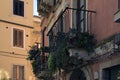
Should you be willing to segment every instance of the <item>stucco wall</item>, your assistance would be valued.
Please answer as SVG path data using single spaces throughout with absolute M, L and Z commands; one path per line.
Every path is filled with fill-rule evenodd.
M 108 0 L 110 1 L 106 0 L 88 0 L 88 10 L 92 10 L 96 11 L 96 13 L 93 17 L 92 20 L 93 18 L 93 24 L 92 29 L 94 34 L 95 32 L 95 35 L 98 41 L 100 41 L 108 37 L 109 36 L 113 35 L 111 34 L 119 33 L 120 31 L 120 25 L 119 23 L 115 23 L 114 20 L 114 13 L 117 12 L 118 9 L 117 8 L 118 5 L 117 2 L 118 4 L 117 0 Z
M 34 76 L 32 72 L 32 68 L 29 61 L 27 59 L 28 52 L 30 48 L 29 46 L 33 45 L 31 44 L 31 40 L 32 36 L 31 33 L 33 29 L 31 28 L 25 27 L 28 26 L 33 27 L 33 0 L 23 0 L 25 1 L 24 4 L 25 16 L 23 17 L 15 15 L 13 15 L 13 0 L 2 0 L 4 1 L 0 1 L 0 11 L 1 9 L 0 15 L 0 37 L 1 35 L 0 42 L 0 70 L 1 74 L 0 72 L 0 78 L 2 74 L 2 70 L 4 72 L 6 72 L 7 76 L 12 79 L 13 75 L 13 68 L 12 70 L 13 65 L 19 65 L 24 66 L 25 70 L 24 74 L 25 78 L 25 80 L 33 80 Z M 13 28 L 15 28 L 22 29 L 24 32 L 24 48 L 13 47 Z M 1 21 L 2 20 L 7 21 L 9 22 L 5 22 Z M 23 25 L 18 25 L 18 24 L 22 24 Z M 9 23 L 12 22 L 14 23 Z M 24 25 L 26 26 L 23 26 Z
M 24 0 L 24 9 L 25 7 L 24 12 L 24 17 L 18 16 L 13 14 L 13 0 L 2 0 L 4 1 L 0 1 L 0 8 L 1 12 L 0 13 L 0 20 L 6 20 L 11 22 L 15 22 L 20 24 L 24 24 L 28 26 L 33 26 L 32 20 L 33 16 L 33 0 Z

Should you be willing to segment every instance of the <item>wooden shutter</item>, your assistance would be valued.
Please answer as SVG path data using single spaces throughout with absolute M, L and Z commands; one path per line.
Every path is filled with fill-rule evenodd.
M 19 43 L 18 41 L 19 46 L 23 48 L 23 42 L 24 44 L 23 40 L 24 42 L 23 37 L 23 30 L 20 30 L 19 33 L 18 37 L 19 35 Z
M 24 66 L 17 65 L 13 65 L 13 80 L 24 80 Z
M 24 66 L 19 66 L 19 80 L 24 80 Z
M 13 29 L 13 46 L 17 46 L 17 30 L 15 29 Z
M 15 29 L 13 29 L 13 46 L 18 47 L 19 47 L 23 48 L 24 46 L 24 34 L 23 30 Z
M 16 80 L 17 78 L 17 66 L 15 65 L 13 65 L 13 80 Z

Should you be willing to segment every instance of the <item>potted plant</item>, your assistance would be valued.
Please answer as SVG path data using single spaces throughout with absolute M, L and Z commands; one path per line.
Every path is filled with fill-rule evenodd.
M 79 58 L 77 59 L 83 58 L 87 60 L 89 60 L 89 55 L 88 57 L 89 53 L 92 53 L 90 52 L 94 51 L 94 47 L 95 45 L 94 40 L 94 36 L 89 34 L 90 33 L 84 32 L 82 33 L 78 31 L 75 29 L 71 29 L 68 34 L 69 39 L 68 42 L 68 46 L 67 44 L 68 48 L 69 53 L 70 51 L 70 56 L 75 56 Z

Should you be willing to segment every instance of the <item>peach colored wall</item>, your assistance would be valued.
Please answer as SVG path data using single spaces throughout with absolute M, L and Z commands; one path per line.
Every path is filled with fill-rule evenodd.
M 1 35 L 0 42 L 0 71 L 3 70 L 8 71 L 9 77 L 12 78 L 12 67 L 15 63 L 17 65 L 21 65 L 25 66 L 25 79 L 27 80 L 31 80 L 29 79 L 31 75 L 33 78 L 32 70 L 31 66 L 28 60 L 27 59 L 28 51 L 30 47 L 29 47 L 31 44 L 31 36 L 32 38 L 31 34 L 30 36 L 32 29 L 21 27 L 23 26 L 19 26 L 11 24 L 0 22 L 0 28 L 1 26 L 0 33 L 0 37 Z M 12 35 L 12 31 L 13 27 L 16 28 L 17 28 L 21 29 L 25 31 L 24 38 L 25 45 L 24 45 L 25 47 L 23 48 L 13 47 L 12 42 L 12 37 L 13 39 Z M 12 54 L 13 51 L 15 54 L 25 55 L 27 56 L 21 56 Z M 25 36 L 28 35 L 28 37 Z
M 96 13 L 93 17 L 93 24 L 92 28 L 93 32 L 95 35 L 98 41 L 100 41 L 106 38 L 111 35 L 116 34 L 114 33 L 119 33 L 120 31 L 120 25 L 119 23 L 115 23 L 114 20 L 114 13 L 117 12 L 118 9 L 117 8 L 118 5 L 116 4 L 118 3 L 117 0 L 88 0 L 88 8 L 89 10 L 93 10 L 97 12 Z
M 34 16 L 33 27 L 31 34 L 32 38 L 31 36 L 31 44 L 34 45 L 35 45 L 36 41 L 38 43 L 41 43 L 41 28 L 40 24 L 41 22 L 41 18 L 37 16 Z
M 0 20 L 3 19 L 1 20 L 6 20 L 12 22 L 16 22 L 20 24 L 24 24 L 28 26 L 33 26 L 32 20 L 33 16 L 33 0 L 23 0 L 24 2 L 24 9 L 25 7 L 24 12 L 24 17 L 18 16 L 13 14 L 13 0 L 1 0 L 0 3 L 0 10 L 2 10 L 0 13 Z
M 28 28 L 24 26 L 20 25 L 13 24 L 5 22 L 2 22 L 0 21 L 0 38 L 1 36 L 0 41 L 0 73 L 2 69 L 2 71 L 6 71 L 10 79 L 11 78 L 12 80 L 13 75 L 13 71 L 12 66 L 15 65 L 23 65 L 25 68 L 25 80 L 33 80 L 34 76 L 32 72 L 32 69 L 30 63 L 27 59 L 28 52 L 30 48 L 29 46 L 31 46 L 31 40 L 32 34 L 31 36 L 32 28 Z M 0 20 L 4 20 L 7 21 L 16 23 L 21 24 L 28 26 L 33 26 L 33 0 L 24 0 L 25 2 L 25 16 L 23 17 L 18 16 L 14 15 L 13 14 L 13 0 L 2 0 L 4 1 L 0 1 L 0 11 L 1 9 L 0 16 Z M 13 35 L 13 28 L 16 28 L 24 30 L 24 48 L 13 47 L 13 41 L 12 43 Z M 14 55 L 16 54 L 20 54 L 20 55 Z M 15 54 L 12 54 L 13 51 Z M 19 56 L 21 55 L 25 55 L 23 56 Z M 1 73 L 0 76 L 1 78 Z

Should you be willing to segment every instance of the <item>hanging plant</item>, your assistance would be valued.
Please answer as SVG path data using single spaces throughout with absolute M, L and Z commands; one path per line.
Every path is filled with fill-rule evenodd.
M 65 33 L 60 32 L 58 33 L 57 33 L 55 41 L 56 43 L 56 48 L 55 52 L 50 54 L 48 61 L 48 68 L 53 72 L 55 72 L 56 70 L 60 70 L 59 71 L 64 68 L 66 64 L 68 59 L 68 55 L 69 55 L 66 50 L 67 41 L 67 37 Z
M 54 53 L 51 53 L 49 57 L 48 63 L 48 67 L 51 72 L 56 72 L 54 71 L 59 70 L 60 73 L 61 69 L 66 69 L 66 66 L 68 66 L 68 63 L 70 65 L 72 64 L 76 66 L 77 64 L 78 66 L 78 61 L 77 63 L 76 59 L 71 59 L 75 61 L 69 63 L 69 59 L 70 59 L 68 49 L 73 47 L 76 48 L 80 48 L 84 49 L 88 51 L 92 51 L 94 47 L 94 45 L 95 45 L 93 41 L 94 37 L 88 33 L 80 33 L 76 30 L 72 29 L 72 31 L 71 29 L 72 33 L 70 32 L 66 33 L 60 32 L 58 32 L 55 38 L 55 40 L 56 44 Z
M 28 55 L 29 54 L 27 59 L 31 61 L 32 69 L 33 69 L 33 73 L 34 73 L 36 77 L 39 77 L 39 75 L 41 72 L 41 64 L 42 66 L 41 62 L 42 56 L 40 56 L 41 51 L 40 50 L 37 45 L 33 45 L 35 46 L 32 46 L 30 50 L 28 51 Z
M 50 53 L 48 60 L 48 68 L 52 74 L 53 73 L 55 72 L 57 68 L 56 63 L 56 58 L 55 53 Z
M 39 51 L 38 47 L 35 45 L 36 46 L 32 46 L 28 53 L 28 58 L 26 59 L 30 60 L 30 61 L 35 59 L 35 57 Z

